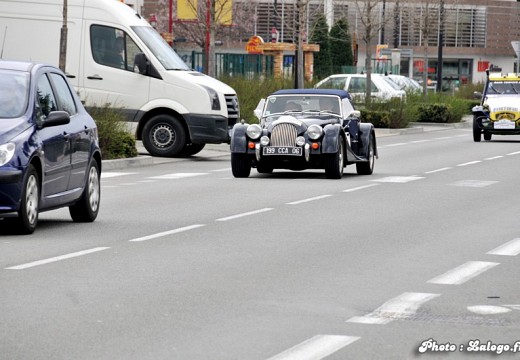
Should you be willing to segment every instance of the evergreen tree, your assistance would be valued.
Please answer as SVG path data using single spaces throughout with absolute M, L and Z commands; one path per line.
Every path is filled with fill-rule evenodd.
M 329 37 L 330 47 L 330 55 L 333 66 L 333 73 L 342 73 L 342 66 L 353 66 L 354 62 L 353 56 L 351 36 L 348 30 L 348 22 L 346 18 L 342 18 L 337 21 L 331 29 Z
M 310 40 L 310 43 L 320 44 L 320 51 L 314 54 L 314 75 L 318 78 L 324 78 L 332 73 L 332 63 L 330 55 L 330 47 L 328 26 L 325 15 L 322 13 L 317 14 L 312 29 Z

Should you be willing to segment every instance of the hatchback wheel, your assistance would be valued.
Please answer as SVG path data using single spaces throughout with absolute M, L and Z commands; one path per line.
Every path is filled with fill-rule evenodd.
M 86 183 L 81 197 L 77 203 L 69 207 L 69 211 L 72 219 L 76 222 L 93 222 L 96 218 L 99 210 L 100 196 L 100 185 L 99 166 L 96 160 L 92 159 L 88 172 Z
M 32 234 L 36 228 L 38 220 L 39 202 L 39 177 L 37 172 L 32 164 L 29 166 L 22 190 L 21 203 L 18 213 L 17 225 L 21 233 L 26 234 Z

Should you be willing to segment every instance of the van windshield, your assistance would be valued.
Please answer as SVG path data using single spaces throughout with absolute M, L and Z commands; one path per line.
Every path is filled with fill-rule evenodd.
M 178 55 L 160 35 L 157 31 L 150 26 L 133 26 L 132 28 L 139 37 L 146 45 L 166 70 L 191 70 Z

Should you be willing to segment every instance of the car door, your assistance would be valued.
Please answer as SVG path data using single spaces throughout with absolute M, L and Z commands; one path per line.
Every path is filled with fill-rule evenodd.
M 79 114 L 72 94 L 72 90 L 66 80 L 61 74 L 55 73 L 49 73 L 49 77 L 52 83 L 59 109 L 68 112 L 70 116 L 70 123 L 66 126 L 70 145 L 70 175 L 67 190 L 80 190 L 84 187 L 86 173 L 89 162 L 91 132 L 92 130 L 87 118 Z
M 147 103 L 149 98 L 150 78 L 135 71 L 135 55 L 142 52 L 133 39 L 125 32 L 119 29 L 86 21 L 85 30 L 88 35 L 87 40 L 91 43 L 87 48 L 92 52 L 86 54 L 82 60 L 84 64 L 84 71 L 80 80 L 81 98 L 85 100 L 88 106 L 102 107 L 109 103 L 111 107 L 120 108 L 129 120 L 133 120 L 136 115 L 143 105 Z M 122 50 L 115 52 L 118 43 L 122 45 Z
M 57 200 L 58 195 L 66 191 L 68 187 L 71 163 L 70 154 L 70 146 L 69 133 L 65 125 L 53 126 L 45 127 L 38 132 L 42 142 L 43 158 L 43 166 L 42 195 L 44 200 L 52 202 Z M 57 101 L 47 73 L 42 73 L 37 80 L 36 104 L 38 117 L 44 119 L 48 116 L 51 111 L 59 110 Z

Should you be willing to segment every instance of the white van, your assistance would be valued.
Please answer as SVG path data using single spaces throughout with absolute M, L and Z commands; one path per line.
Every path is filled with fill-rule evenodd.
M 87 107 L 103 107 L 107 105 L 124 111 L 128 121 L 133 122 L 136 128 L 136 137 L 141 140 L 149 153 L 155 156 L 188 156 L 199 152 L 206 143 L 218 143 L 229 142 L 231 129 L 239 118 L 239 107 L 236 92 L 230 87 L 215 79 L 190 69 L 149 23 L 131 8 L 118 0 L 68 0 L 67 23 L 68 35 L 67 47 L 66 74 Z M 57 66 L 59 62 L 60 33 L 63 21 L 63 0 L 0 0 L 0 58 L 8 60 L 28 60 L 49 63 Z

